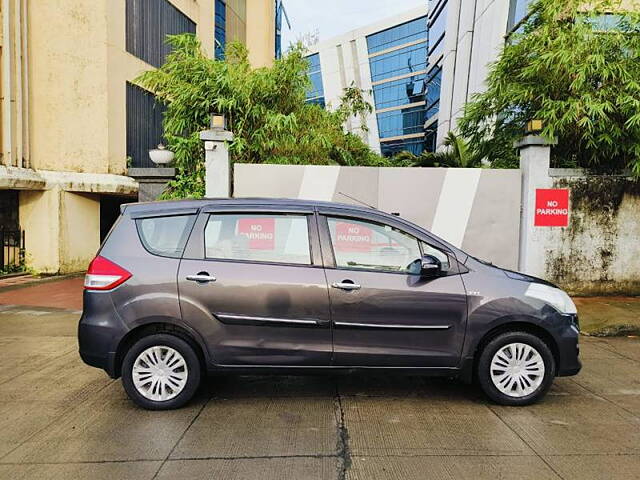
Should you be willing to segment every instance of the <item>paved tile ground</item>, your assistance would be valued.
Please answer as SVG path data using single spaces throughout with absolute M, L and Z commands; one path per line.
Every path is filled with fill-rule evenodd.
M 578 377 L 557 379 L 550 394 L 539 404 L 524 408 L 501 407 L 488 402 L 477 390 L 452 381 L 398 376 L 292 377 L 213 377 L 202 387 L 196 399 L 183 409 L 169 412 L 150 412 L 136 408 L 127 398 L 119 381 L 110 380 L 103 372 L 83 365 L 78 356 L 75 332 L 79 313 L 32 306 L 0 306 L 0 479 L 239 479 L 367 479 L 636 479 L 640 477 L 640 339 L 584 339 L 582 345 L 584 368 Z
M 82 309 L 82 299 L 84 276 L 61 279 L 60 280 L 48 279 L 29 285 L 10 288 L 0 288 L 0 305 L 11 305 L 34 306 L 50 307 L 63 309 L 78 310 Z

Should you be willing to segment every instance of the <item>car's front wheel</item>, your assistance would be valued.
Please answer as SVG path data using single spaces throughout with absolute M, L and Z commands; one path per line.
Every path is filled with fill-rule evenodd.
M 487 396 L 496 402 L 503 405 L 521 406 L 532 404 L 544 396 L 551 386 L 555 376 L 555 360 L 549 347 L 542 339 L 528 332 L 510 331 L 498 335 L 486 344 L 482 350 L 477 365 L 477 377 L 480 385 Z
M 134 343 L 126 354 L 122 364 L 122 382 L 125 390 L 130 398 L 138 405 L 144 408 L 154 410 L 161 410 L 179 408 L 189 401 L 195 393 L 200 383 L 201 369 L 198 357 L 192 346 L 184 340 L 173 335 L 161 333 L 148 336 L 141 339 Z

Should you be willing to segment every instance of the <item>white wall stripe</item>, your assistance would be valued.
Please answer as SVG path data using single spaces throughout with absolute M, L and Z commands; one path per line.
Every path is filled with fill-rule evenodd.
M 446 173 L 440 194 L 431 230 L 435 234 L 457 247 L 461 247 L 467 227 L 482 170 L 477 168 L 467 169 L 449 168 Z
M 298 196 L 299 199 L 326 201 L 332 201 L 340 170 L 340 166 L 305 166 L 302 180 Z

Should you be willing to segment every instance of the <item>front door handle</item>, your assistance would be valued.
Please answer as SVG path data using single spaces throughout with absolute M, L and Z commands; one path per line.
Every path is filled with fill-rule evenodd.
M 354 290 L 358 290 L 362 287 L 361 286 L 350 281 L 345 281 L 341 282 L 335 282 L 330 285 L 334 288 L 336 288 L 349 291 Z
M 195 275 L 190 275 L 186 276 L 186 280 L 190 281 L 194 281 L 200 283 L 216 282 L 216 277 L 212 276 L 211 277 L 208 273 L 202 272 Z

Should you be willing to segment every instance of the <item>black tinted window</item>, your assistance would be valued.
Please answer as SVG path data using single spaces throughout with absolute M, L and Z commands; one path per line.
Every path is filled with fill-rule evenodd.
M 157 217 L 138 219 L 136 223 L 139 235 L 145 248 L 151 253 L 159 255 L 178 258 L 182 255 L 188 236 L 190 227 L 195 216 L 193 215 L 181 215 L 177 216 Z

